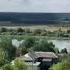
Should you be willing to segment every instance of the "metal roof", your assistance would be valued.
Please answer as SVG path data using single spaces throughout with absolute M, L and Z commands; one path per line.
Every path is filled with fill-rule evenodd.
M 22 55 L 22 59 L 26 60 L 27 61 L 31 61 L 38 58 L 49 59 L 58 58 L 58 57 L 55 53 L 51 52 L 37 52 L 33 53 L 28 53 L 23 56 Z
M 35 52 L 36 55 L 39 59 L 39 57 L 46 58 L 58 58 L 58 56 L 56 56 L 56 54 L 52 52 Z

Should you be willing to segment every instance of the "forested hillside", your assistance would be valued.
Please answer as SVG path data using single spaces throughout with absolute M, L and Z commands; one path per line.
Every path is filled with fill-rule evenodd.
M 12 12 L 14 13 L 8 12 L 0 12 L 0 25 L 31 25 L 44 24 L 59 24 L 60 22 L 69 21 L 70 21 L 70 13 L 18 13 L 14 12 L 16 13 Z

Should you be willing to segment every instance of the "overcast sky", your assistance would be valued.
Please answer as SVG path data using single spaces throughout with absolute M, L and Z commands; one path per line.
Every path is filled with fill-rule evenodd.
M 70 0 L 0 0 L 0 12 L 70 12 Z

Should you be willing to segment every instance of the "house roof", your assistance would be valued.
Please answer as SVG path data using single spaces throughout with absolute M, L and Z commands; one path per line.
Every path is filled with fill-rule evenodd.
M 58 58 L 58 56 L 56 56 L 56 54 L 52 52 L 36 52 L 32 53 L 28 53 L 21 57 L 25 60 L 28 61 L 32 61 L 34 59 L 39 58 L 50 59 L 54 58 Z
M 39 59 L 39 57 L 46 58 L 58 58 L 58 56 L 56 56 L 56 54 L 52 52 L 35 52 L 36 55 Z
M 26 55 L 19 57 L 22 59 L 26 61 L 32 61 L 33 59 L 27 54 L 29 53 L 25 54 Z

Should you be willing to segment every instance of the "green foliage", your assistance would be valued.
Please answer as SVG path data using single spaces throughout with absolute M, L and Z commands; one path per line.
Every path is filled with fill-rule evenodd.
M 25 33 L 31 33 L 31 32 L 29 28 L 25 28 Z
M 29 36 L 33 35 L 38 36 L 42 36 L 55 37 L 55 38 L 58 37 L 62 37 L 63 38 L 64 37 L 69 38 L 70 36 L 70 30 L 64 31 L 61 30 L 63 29 L 59 27 L 59 29 L 55 31 L 50 29 L 51 30 L 48 30 L 40 28 L 34 29 L 34 30 L 26 27 L 25 29 L 24 27 L 24 29 L 20 27 L 21 28 L 4 28 L 4 27 L 0 29 L 0 34 L 3 35 L 31 35 Z
M 35 29 L 33 32 L 34 35 L 40 35 L 42 31 L 41 29 Z
M 67 30 L 67 33 L 70 33 L 70 30 Z
M 70 70 L 70 54 L 68 55 L 67 55 L 65 59 L 62 61 L 64 66 L 63 65 L 64 69 L 65 70 Z
M 25 30 L 21 28 L 19 28 L 18 27 L 17 32 L 25 32 Z
M 0 48 L 0 67 L 8 62 L 8 57 L 7 53 L 4 49 Z
M 28 37 L 25 42 L 25 44 L 24 44 L 26 48 L 30 48 L 33 47 L 33 46 L 35 42 L 35 38 L 33 37 Z
M 1 32 L 7 32 L 9 30 L 6 28 L 1 28 Z
M 8 55 L 8 60 L 10 60 L 14 58 L 15 56 L 15 49 L 16 51 L 15 47 L 12 46 L 12 38 L 5 37 L 1 37 L 0 48 L 6 49 L 4 50 L 7 51 L 7 52 L 9 56 Z
M 59 49 L 58 48 L 54 48 L 56 54 L 60 53 L 59 52 Z
M 24 61 L 19 59 L 15 59 L 14 62 L 14 64 L 10 63 L 8 64 L 6 64 L 0 68 L 0 70 L 27 70 L 27 67 Z
M 26 47 L 23 47 L 21 51 L 23 56 L 25 54 L 28 52 L 28 51 Z
M 35 50 L 35 51 L 44 51 L 45 52 L 47 51 L 47 52 L 57 52 L 58 49 L 55 48 L 55 45 L 52 42 L 48 42 L 46 38 L 39 38 L 39 37 L 30 37 L 30 36 L 18 36 L 18 35 L 15 36 L 15 35 L 10 36 L 8 35 L 8 36 L 3 35 L 0 37 L 0 48 L 3 50 L 0 50 L 0 52 L 2 52 L 3 55 L 0 55 L 0 59 L 2 60 L 0 62 L 1 62 L 1 65 L 4 65 L 5 64 L 12 61 L 12 60 L 14 60 L 15 57 L 16 57 L 16 48 L 12 46 L 12 39 L 17 39 L 17 40 L 21 40 L 24 39 L 26 41 L 18 48 L 19 52 L 21 52 L 22 55 L 23 55 L 28 52 L 28 50 L 32 48 L 33 50 Z M 25 68 L 23 69 L 22 65 L 25 65 L 20 63 L 20 61 L 16 61 L 14 66 L 13 66 L 14 67 L 14 70 L 19 70 L 19 68 L 21 68 L 21 70 L 22 70 L 22 69 L 25 70 Z M 6 65 L 4 68 L 8 68 L 9 70 L 12 70 L 10 68 L 8 68 L 10 66 Z M 5 58 L 5 60 L 2 59 L 3 56 Z M 20 64 L 20 65 L 17 65 L 17 64 Z M 17 67 L 19 67 L 18 69 Z M 3 70 L 3 68 L 1 68 Z M 17 62 L 19 62 L 17 63 Z M 6 55 L 5 55 L 6 54 Z M 4 56 L 5 56 L 5 57 Z M 5 62 L 6 61 L 6 62 Z M 3 62 L 4 62 L 4 63 Z M 24 63 L 24 62 L 23 62 Z M 21 66 L 21 67 L 20 66 Z M 4 69 L 5 70 L 5 69 Z
M 55 64 L 49 69 L 51 70 L 70 70 L 70 55 L 67 55 L 62 61 L 61 63 Z
M 13 66 L 12 68 L 11 64 L 6 64 L 2 67 L 0 68 L 3 70 L 13 70 Z
M 57 63 L 59 64 L 54 64 L 52 68 L 49 69 L 51 70 L 64 70 L 63 65 L 62 63 Z
M 49 41 L 48 43 L 46 39 L 42 39 L 38 41 L 37 41 L 34 46 L 33 48 L 35 51 L 39 51 L 50 52 L 55 52 L 54 47 L 55 49 L 55 45 L 51 42 L 49 44 Z
M 6 64 L 0 68 L 0 70 L 27 70 L 27 67 L 24 61 L 19 59 L 15 59 L 17 60 L 14 60 L 14 64 L 9 64 L 11 63 L 7 64 Z
M 16 59 L 14 62 L 14 66 L 13 64 L 14 70 L 27 70 L 27 67 L 24 61 L 19 59 Z
M 61 53 L 66 53 L 67 55 L 68 52 L 66 48 L 65 48 L 61 50 Z

